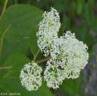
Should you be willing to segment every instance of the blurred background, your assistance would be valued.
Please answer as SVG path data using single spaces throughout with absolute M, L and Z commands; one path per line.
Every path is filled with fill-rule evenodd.
M 87 44 L 89 48 L 89 55 L 90 53 L 89 63 L 86 67 L 82 72 L 79 78 L 75 80 L 65 80 L 63 84 L 62 84 L 58 90 L 51 90 L 54 95 L 55 96 L 97 96 L 97 0 L 9 0 L 8 3 L 7 7 L 12 6 L 10 5 L 21 4 L 28 4 L 33 5 L 38 8 L 39 8 L 44 11 L 45 10 L 49 10 L 51 6 L 58 10 L 60 14 L 61 20 L 62 25 L 60 30 L 59 35 L 63 34 L 64 31 L 69 30 L 70 30 L 75 33 L 78 39 L 81 40 Z M 2 11 L 5 0 L 0 0 L 0 14 Z

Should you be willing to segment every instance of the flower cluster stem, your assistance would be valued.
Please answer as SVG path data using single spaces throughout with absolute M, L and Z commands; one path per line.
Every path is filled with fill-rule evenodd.
M 38 61 L 35 61 L 39 64 L 45 62 L 51 58 L 49 57 L 42 59 Z
M 35 61 L 40 52 L 40 50 L 38 50 L 36 54 L 37 55 L 35 55 L 33 60 Z

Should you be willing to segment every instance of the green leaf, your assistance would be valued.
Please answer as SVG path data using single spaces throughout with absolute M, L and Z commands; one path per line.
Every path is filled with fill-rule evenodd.
M 3 93 L 11 94 L 10 93 L 16 93 L 16 94 L 20 94 L 20 96 L 55 96 L 48 89 L 44 84 L 39 90 L 35 92 L 35 91 L 31 91 L 31 92 L 28 91 L 27 90 L 25 90 L 25 88 L 22 87 L 22 86 L 20 86 L 22 84 L 20 82 L 18 79 L 15 79 L 15 78 L 6 78 L 6 82 L 5 82 L 5 78 L 0 80 L 0 91 L 2 90 Z M 14 95 L 17 96 L 17 95 Z M 6 86 L 6 85 L 8 85 Z M 9 86 L 7 87 L 7 86 Z M 2 84 L 2 85 L 1 84 Z M 9 95 L 8 95 L 9 96 Z
M 35 7 L 29 5 L 25 5 L 21 4 L 23 5 L 15 5 L 8 8 L 5 13 L 3 17 L 0 22 L 0 57 L 0 68 L 1 66 L 6 69 L 0 69 L 0 91 L 7 93 L 8 96 L 11 93 L 17 93 L 21 95 L 19 96 L 45 96 L 45 95 L 49 96 L 53 96 L 53 95 L 49 90 L 44 84 L 43 82 L 43 85 L 39 90 L 35 92 L 32 91 L 32 92 L 27 91 L 26 89 L 21 86 L 20 79 L 19 77 L 21 69 L 26 63 L 30 62 L 30 61 L 27 57 L 28 52 L 31 50 L 34 55 L 35 55 L 38 49 L 37 44 L 36 31 L 37 33 L 38 28 L 38 24 L 40 21 L 42 17 L 42 11 L 39 9 Z
M 38 96 L 54 96 L 49 89 L 45 83 L 43 82 L 42 86 L 39 90 L 39 94 L 41 95 Z
M 85 4 L 85 1 L 83 0 L 77 0 L 76 3 L 76 13 L 79 15 L 81 15 L 83 11 L 83 8 Z
M 24 96 L 28 94 L 28 92 L 23 89 L 20 83 L 20 78 L 19 77 L 20 71 L 24 64 L 28 62 L 28 61 L 25 56 L 20 53 L 15 53 L 13 54 L 7 58 L 6 62 L 4 62 L 6 63 L 2 65 L 5 66 L 7 69 L 8 66 L 12 66 L 8 69 L 3 70 L 5 69 L 1 70 L 0 71 L 3 71 L 1 72 L 3 73 L 0 72 L 0 77 L 3 77 L 1 78 L 0 79 L 0 89 L 2 89 L 2 92 L 5 93 L 6 92 L 8 94 L 13 92 L 18 93 L 22 94 L 20 95 L 23 96 Z
M 6 60 L 4 64 L 3 65 L 3 66 L 8 67 L 10 66 L 10 68 L 5 70 L 7 71 L 3 73 L 3 69 L 2 71 L 3 75 L 2 74 L 3 78 L 13 77 L 12 76 L 15 78 L 18 78 L 20 73 L 21 68 L 25 65 L 24 64 L 28 63 L 29 62 L 31 61 L 27 58 L 25 57 L 27 56 L 22 55 L 24 54 L 18 53 L 17 52 L 12 54 L 11 54 Z
M 77 78 L 79 79 L 71 80 L 73 79 L 65 80 L 64 81 L 60 88 L 65 94 L 68 94 L 68 96 L 81 96 L 81 90 L 82 92 L 81 87 L 81 82 L 82 78 Z
M 36 34 L 36 33 L 38 29 L 38 24 L 42 18 L 42 11 L 39 9 L 33 6 L 29 5 L 25 5 L 21 4 L 22 5 L 15 5 L 8 8 L 5 13 L 1 21 L 0 22 L 0 50 L 1 48 L 0 57 L 1 55 L 0 59 L 1 59 L 0 61 L 4 62 L 9 55 L 15 52 L 20 52 L 24 54 L 25 55 L 27 54 L 28 50 L 31 50 L 34 55 L 35 55 L 38 49 L 37 45 Z M 5 30 L 9 27 L 8 31 L 5 33 L 4 34 Z
M 0 77 L 0 89 L 4 90 L 3 91 L 3 92 L 7 92 L 8 94 L 14 92 L 20 94 L 20 96 L 53 96 L 53 95 L 49 90 L 44 83 L 42 85 L 39 89 L 39 90 L 35 92 L 35 91 L 30 92 L 26 90 L 26 89 L 21 86 L 20 79 L 19 77 L 21 69 L 25 63 L 28 63 L 29 61 L 23 54 L 19 53 L 15 53 L 13 54 L 7 58 L 7 59 L 4 65 L 2 66 L 5 66 L 7 68 L 8 66 L 12 66 L 11 67 L 10 69 L 6 69 L 6 70 L 3 74 L 3 70 L 2 69 L 2 74 L 1 73 L 0 71 L 0 75 L 1 75 L 3 75 L 1 79 Z
M 4 4 L 5 0 L 0 0 L 0 5 L 2 6 Z
M 86 6 L 84 6 L 84 11 L 83 16 L 85 20 L 85 22 L 86 22 L 88 27 L 90 28 L 88 29 L 91 29 L 95 31 L 97 31 L 97 19 L 96 15 L 94 11 L 94 9 L 96 5 L 93 5 L 97 3 L 95 2 L 94 1 L 94 0 L 91 1 L 92 0 L 88 0 L 90 1 L 86 4 Z

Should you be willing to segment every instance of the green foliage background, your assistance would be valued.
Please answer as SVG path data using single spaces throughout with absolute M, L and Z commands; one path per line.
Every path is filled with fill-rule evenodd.
M 52 7 L 56 8 L 60 13 L 61 21 L 62 25 L 60 30 L 59 35 L 63 34 L 65 30 L 70 30 L 75 33 L 78 39 L 83 41 L 88 45 L 89 49 L 90 57 L 92 54 L 92 50 L 93 46 L 97 43 L 97 1 L 95 0 L 9 0 L 5 12 L 0 18 L 0 67 L 9 66 L 11 67 L 8 69 L 0 69 L 0 92 L 6 92 L 8 93 L 13 92 L 17 92 L 21 94 L 21 96 L 83 96 L 85 95 L 83 85 L 84 85 L 83 78 L 83 72 L 81 73 L 80 78 L 79 78 L 75 80 L 65 80 L 63 84 L 59 87 L 61 88 L 57 90 L 48 89 L 46 86 L 45 81 L 39 91 L 35 92 L 29 92 L 24 89 L 21 85 L 20 83 L 19 76 L 20 71 L 24 64 L 31 60 L 36 53 L 38 49 L 36 41 L 36 33 L 38 29 L 38 24 L 42 17 L 42 14 L 44 10 L 49 10 L 51 6 Z M 2 11 L 4 7 L 4 4 L 6 0 L 0 0 L 0 9 L 1 15 L 2 15 Z M 39 58 L 42 58 L 41 54 Z

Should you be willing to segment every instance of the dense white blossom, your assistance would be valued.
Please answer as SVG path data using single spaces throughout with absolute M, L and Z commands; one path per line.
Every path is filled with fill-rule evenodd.
M 80 74 L 80 72 L 86 65 L 88 63 L 89 55 L 87 51 L 88 49 L 87 45 L 83 43 L 84 42 L 78 40 L 75 36 L 75 34 L 68 31 L 62 36 L 58 37 L 58 33 L 61 25 L 60 20 L 59 13 L 54 8 L 50 8 L 52 9 L 48 12 L 44 12 L 42 21 L 39 24 L 39 29 L 37 33 L 37 42 L 38 46 L 42 52 L 43 52 L 46 57 L 48 56 L 51 58 L 47 61 L 47 65 L 44 71 L 44 79 L 46 82 L 48 87 L 50 88 L 57 89 L 62 84 L 63 80 L 71 78 L 74 79 L 78 78 Z M 42 72 L 42 68 L 39 66 L 33 60 L 32 62 L 25 65 L 24 66 L 21 71 L 20 76 L 22 86 L 24 86 L 28 91 L 37 90 L 41 86 L 42 82 L 42 78 L 41 74 Z M 41 60 L 39 61 L 43 61 L 45 60 Z
M 47 82 L 47 86 L 50 88 L 56 89 L 60 87 L 58 86 L 61 85 L 64 79 L 64 74 L 65 76 L 64 71 L 65 70 L 61 70 L 63 69 L 57 66 L 56 67 L 56 63 L 55 65 L 54 63 L 51 59 L 49 60 L 48 60 L 46 68 L 44 72 L 44 80 Z
M 51 44 L 54 38 L 57 38 L 59 36 L 57 34 L 59 30 L 61 24 L 60 21 L 59 13 L 57 12 L 58 11 L 53 8 L 50 8 L 52 9 L 48 12 L 44 12 L 43 16 L 43 20 L 39 23 L 39 29 L 37 33 L 37 35 L 38 39 L 37 37 L 38 41 L 37 39 L 38 46 L 42 52 L 43 52 L 45 56 L 48 56 L 49 54 L 49 52 L 51 48 Z
M 53 60 L 57 65 L 62 67 L 63 69 L 64 67 L 64 72 L 68 74 L 69 75 L 64 75 L 66 79 L 67 78 L 75 78 L 79 77 L 79 76 L 81 69 L 85 69 L 84 68 L 88 62 L 88 60 L 89 56 L 87 50 L 88 49 L 86 45 L 87 44 L 84 44 L 81 40 L 80 42 L 77 38 L 76 40 L 75 34 L 70 32 L 71 31 L 67 31 L 64 35 L 64 36 L 59 37 L 61 38 L 54 39 L 54 41 L 52 45 L 52 47 L 51 56 Z
M 38 89 L 42 84 L 42 77 L 41 76 L 42 68 L 36 64 L 36 63 L 32 61 L 31 63 L 25 64 L 21 71 L 20 76 L 20 78 L 22 86 L 23 86 L 29 91 L 38 90 Z
M 53 40 L 52 47 L 51 52 L 50 50 L 51 59 L 47 61 L 47 65 L 45 70 L 44 73 L 44 79 L 47 83 L 47 86 L 54 89 L 59 88 L 59 85 L 62 84 L 63 80 L 67 79 L 66 78 L 70 79 L 69 78 L 75 79 L 79 77 L 81 69 L 85 69 L 84 68 L 86 65 L 88 61 L 89 56 L 88 55 L 87 49 L 88 49 L 86 45 L 81 41 L 80 42 L 77 38 L 76 40 L 75 34 L 70 32 L 71 31 L 67 31 L 64 35 L 65 36 L 60 36 L 60 38 L 57 38 Z

